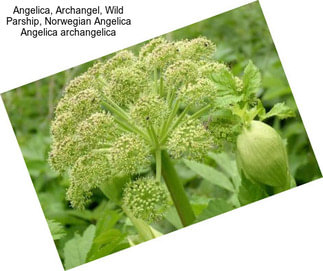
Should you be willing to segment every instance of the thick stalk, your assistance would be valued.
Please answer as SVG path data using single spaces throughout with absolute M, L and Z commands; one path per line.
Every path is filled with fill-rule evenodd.
M 164 149 L 161 153 L 162 165 L 162 174 L 175 206 L 181 221 L 184 227 L 192 224 L 195 220 L 195 216 L 192 209 L 183 186 L 179 178 L 171 160 L 167 152 Z
M 156 181 L 161 181 L 162 164 L 161 157 L 161 150 L 159 146 L 158 146 L 156 150 L 155 156 L 156 164 Z

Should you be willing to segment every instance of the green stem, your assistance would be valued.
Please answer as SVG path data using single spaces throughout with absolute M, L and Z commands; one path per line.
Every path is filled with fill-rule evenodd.
M 188 112 L 190 105 L 188 105 L 182 112 L 176 120 L 174 124 L 169 128 L 168 129 L 165 134 L 162 138 L 160 142 L 161 145 L 165 143 L 170 132 L 174 130 L 182 121 L 186 115 L 187 111 Z
M 109 104 L 116 110 L 121 114 L 127 119 L 129 118 L 127 113 L 117 104 L 115 102 L 105 95 L 104 94 L 102 89 L 100 89 L 100 94 L 104 104 Z M 101 76 L 97 78 L 102 84 L 105 87 L 109 86 L 108 85 L 107 81 Z
M 109 111 L 120 118 L 122 118 L 124 120 L 128 121 L 129 119 L 129 118 L 116 108 L 112 106 L 112 105 L 105 101 L 101 101 L 101 106 L 105 111 Z
M 178 100 L 177 99 L 167 119 L 164 123 L 162 127 L 162 129 L 160 134 L 160 138 L 164 138 L 166 135 L 169 128 L 179 109 L 180 105 L 180 101 Z
M 166 97 L 166 101 L 169 106 L 171 105 L 173 101 L 171 101 L 171 96 L 173 96 L 174 90 L 172 89 L 168 89 Z
M 148 135 L 150 139 L 152 145 L 156 148 L 160 145 L 159 144 L 157 136 L 154 128 L 151 124 L 152 123 L 150 123 L 147 128 Z
M 161 157 L 161 150 L 159 146 L 156 150 L 155 156 L 156 162 L 156 181 L 161 181 L 162 164 Z
M 151 142 L 148 136 L 148 135 L 138 128 L 130 123 L 124 120 L 125 121 L 120 120 L 116 118 L 115 119 L 115 120 L 119 125 L 122 128 L 127 131 L 136 133 L 137 134 L 141 136 L 147 141 L 150 143 Z
M 142 136 L 145 139 L 149 141 L 149 138 L 147 134 L 146 134 L 134 125 L 129 122 L 129 118 L 127 114 L 119 107 L 120 108 L 117 108 L 109 103 L 104 101 L 102 101 L 102 107 L 107 111 L 108 111 L 112 112 L 115 116 L 115 121 L 124 129 L 131 132 L 137 133 L 137 134 Z
M 153 125 L 150 124 L 149 126 L 152 136 L 153 140 L 155 143 L 156 149 L 159 145 L 158 138 L 155 130 Z
M 164 95 L 164 82 L 162 81 L 164 81 L 162 76 L 160 76 L 160 96 L 163 97 Z
M 156 170 L 156 179 L 157 181 L 161 181 L 161 169 L 162 165 L 161 160 L 161 150 L 157 135 L 155 130 L 153 126 L 150 124 L 147 128 L 148 132 L 153 143 L 155 147 L 155 152 Z
M 208 105 L 204 107 L 189 117 L 188 120 L 193 120 L 198 118 L 204 114 L 206 112 L 207 112 L 208 109 L 212 107 L 211 106 L 209 103 Z
M 125 112 L 122 108 L 109 98 L 107 97 L 106 96 L 104 102 L 106 102 L 116 109 L 125 119 L 129 119 L 129 117 L 127 113 L 128 112 Z
M 163 176 L 168 189 L 170 193 L 175 206 L 181 221 L 184 227 L 192 224 L 195 220 L 195 216 L 192 209 L 183 186 L 179 178 L 172 162 L 167 152 L 164 149 L 161 153 L 162 165 L 163 163 L 162 172 Z
M 170 93 L 170 96 L 169 94 L 167 98 L 168 106 L 171 107 L 175 98 L 175 90 L 172 90 L 168 93 Z

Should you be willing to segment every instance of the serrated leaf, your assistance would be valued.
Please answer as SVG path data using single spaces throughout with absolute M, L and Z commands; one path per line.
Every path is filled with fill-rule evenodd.
M 87 257 L 87 261 L 91 261 L 110 254 L 118 251 L 125 248 L 129 247 L 129 243 L 125 239 L 126 235 L 124 234 L 118 229 L 113 228 L 117 222 L 120 218 L 120 214 L 116 212 L 111 210 L 107 210 L 107 211 L 97 223 L 95 237 L 93 241 L 93 244 L 89 252 Z
M 257 111 L 258 116 L 260 119 L 261 121 L 266 114 L 266 111 L 263 105 L 261 100 L 259 99 L 258 98 Z
M 112 229 L 121 217 L 121 214 L 120 214 L 115 211 L 111 210 L 107 209 L 104 214 L 98 221 L 96 225 L 96 236 L 97 236 L 103 232 L 104 232 L 107 230 L 108 230 Z
M 207 165 L 203 164 L 197 162 L 184 159 L 184 162 L 186 165 L 188 167 L 202 177 L 207 181 L 231 192 L 234 192 L 234 188 L 229 178 L 221 172 Z
M 82 236 L 78 234 L 75 234 L 73 238 L 66 242 L 63 252 L 64 254 L 64 265 L 66 269 L 69 269 L 80 265 L 86 262 L 87 255 L 91 249 L 95 234 L 96 227 L 94 225 L 90 225 L 84 232 Z
M 224 95 L 226 96 L 221 96 L 216 98 L 214 101 L 214 107 L 219 108 L 225 108 L 225 109 L 229 107 L 230 106 L 234 105 L 241 101 L 243 97 L 240 95 Z
M 224 94 L 235 93 L 237 89 L 236 84 L 236 82 L 233 74 L 227 69 L 221 69 L 216 73 L 212 74 L 212 76 L 211 77 L 216 86 L 219 93 Z
M 213 217 L 221 214 L 234 209 L 234 206 L 231 204 L 222 199 L 217 199 L 210 201 L 206 209 L 204 209 L 202 213 L 198 216 L 197 221 L 202 221 L 206 219 L 211 218 Z
M 109 254 L 118 250 L 118 247 L 124 239 L 125 235 L 120 232 L 120 230 L 113 228 L 119 220 L 121 218 L 121 214 L 113 210 L 110 210 L 108 205 L 105 205 L 101 211 L 101 215 L 96 225 L 95 237 L 93 241 L 92 247 L 87 256 L 87 260 L 90 261 Z
M 255 94 L 261 87 L 261 75 L 258 68 L 254 65 L 252 61 L 250 60 L 244 71 L 244 74 L 242 79 L 243 81 L 243 92 L 247 94 L 248 95 L 253 93 Z
M 58 240 L 62 238 L 66 235 L 66 233 L 62 224 L 53 220 L 47 220 L 48 225 L 51 233 L 54 240 Z
M 289 107 L 283 103 L 278 103 L 274 105 L 274 106 L 270 111 L 260 118 L 262 120 L 275 116 L 279 118 L 279 119 L 283 119 L 291 117 L 295 117 L 295 112 Z
M 114 252 L 116 252 L 127 247 L 129 247 L 128 242 L 122 242 L 125 238 L 125 234 L 122 234 L 120 230 L 116 229 L 110 229 L 102 233 L 94 239 L 93 243 L 93 247 L 89 253 L 87 260 L 87 261 L 91 261 L 108 255 Z
M 262 186 L 258 184 L 252 182 L 245 178 L 244 174 L 242 174 L 242 180 L 241 185 L 239 189 L 238 198 L 241 205 L 243 206 L 248 204 L 259 200 L 264 198 L 268 196 L 266 192 Z

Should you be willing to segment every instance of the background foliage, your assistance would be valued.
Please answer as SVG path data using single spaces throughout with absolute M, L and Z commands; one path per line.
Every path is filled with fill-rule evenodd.
M 61 258 L 66 269 L 114 252 L 129 246 L 128 237 L 135 233 L 129 221 L 98 191 L 94 194 L 94 201 L 86 211 L 72 210 L 64 197 L 68 183 L 67 178 L 52 171 L 47 162 L 50 141 L 49 126 L 56 105 L 64 87 L 71 79 L 80 74 L 93 64 L 93 61 L 18 88 L 2 95 L 4 101 L 32 180 Z M 240 75 L 250 59 L 259 67 L 263 78 L 263 88 L 259 94 L 264 106 L 269 110 L 275 103 L 284 101 L 297 112 L 297 108 L 258 2 L 250 4 L 170 33 L 164 36 L 170 40 L 190 39 L 200 36 L 205 36 L 218 44 L 215 58 L 228 64 L 236 76 Z M 217 155 L 211 154 L 205 165 L 195 164 L 190 161 L 181 161 L 176 167 L 189 193 L 191 202 L 199 221 L 230 210 L 235 207 L 228 199 L 228 187 L 221 187 L 220 179 L 225 184 L 228 178 L 235 180 L 237 174 L 231 154 Z M 298 186 L 322 176 L 299 114 L 294 118 L 282 121 L 274 118 L 268 121 L 287 142 L 291 172 Z M 245 185 L 246 180 L 242 180 L 242 188 L 239 193 L 239 200 L 243 205 L 268 196 L 260 187 Z M 174 208 L 170 208 L 165 216 L 166 218 L 155 226 L 160 232 L 165 233 L 181 227 Z M 138 52 L 140 44 L 129 49 Z

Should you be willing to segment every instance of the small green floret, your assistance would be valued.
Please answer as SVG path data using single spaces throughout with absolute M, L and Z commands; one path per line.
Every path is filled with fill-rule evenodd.
M 88 154 L 81 157 L 76 161 L 70 173 L 71 180 L 71 184 L 67 192 L 67 198 L 71 203 L 72 207 L 78 209 L 84 209 L 85 206 L 89 201 L 92 194 L 92 190 L 97 187 L 111 176 L 111 169 L 109 163 L 107 152 L 93 151 Z
M 178 93 L 179 98 L 187 105 L 188 105 L 192 104 L 196 106 L 201 106 L 206 105 L 211 101 L 216 98 L 216 87 L 212 81 L 206 78 L 200 78 L 202 79 L 198 79 L 196 83 L 191 83 L 187 85 L 189 86 L 183 86 Z
M 180 42 L 179 47 L 179 52 L 180 56 L 184 59 L 190 59 L 197 60 L 206 59 L 210 57 L 215 51 L 216 50 L 216 46 L 211 41 L 204 37 L 199 37 L 201 38 L 191 39 L 193 40 L 188 40 L 185 42 Z
M 145 127 L 152 125 L 160 126 L 165 120 L 169 114 L 169 109 L 167 103 L 160 96 L 153 93 L 149 93 L 141 96 L 136 103 L 131 106 L 130 111 L 130 116 L 135 123 Z
M 189 159 L 196 159 L 198 160 L 204 157 L 207 152 L 211 149 L 213 144 L 211 136 L 209 132 L 203 125 L 200 121 L 196 120 L 189 120 L 174 130 L 169 139 L 167 143 L 167 147 L 171 155 L 175 158 L 186 157 Z
M 186 86 L 190 83 L 195 83 L 199 76 L 199 73 L 198 66 L 194 61 L 188 60 L 179 60 L 173 64 L 168 67 L 165 73 L 165 81 L 168 87 L 171 88 L 176 89 L 182 85 L 182 86 Z
M 118 129 L 113 117 L 110 113 L 101 112 L 92 114 L 89 118 L 83 121 L 79 124 L 76 132 L 78 141 L 81 149 L 87 149 L 91 150 L 105 147 L 110 145 L 112 139 L 118 135 Z
M 128 67 L 118 67 L 111 71 L 109 76 L 107 85 L 104 90 L 106 95 L 112 99 L 113 101 L 122 106 L 128 105 L 136 101 L 139 97 L 142 92 L 147 90 L 149 86 L 149 81 L 146 80 L 147 75 L 143 71 L 138 68 L 134 66 Z

